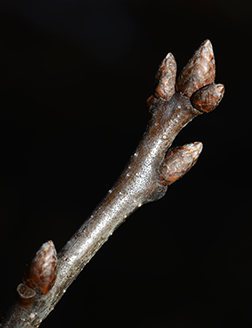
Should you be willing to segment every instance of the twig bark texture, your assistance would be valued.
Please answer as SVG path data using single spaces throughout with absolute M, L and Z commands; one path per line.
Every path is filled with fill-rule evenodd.
M 147 99 L 147 106 L 152 115 L 151 119 L 140 143 L 125 169 L 112 189 L 108 193 L 104 200 L 100 203 L 89 218 L 66 244 L 57 256 L 55 248 L 52 241 L 45 243 L 37 253 L 21 284 L 17 287 L 18 299 L 1 324 L 5 328 L 38 327 L 52 310 L 74 280 L 98 250 L 108 239 L 119 225 L 123 223 L 130 214 L 145 203 L 154 201 L 164 196 L 169 185 L 185 174 L 195 163 L 202 149 L 202 144 L 198 142 L 168 150 L 180 130 L 197 115 L 212 111 L 219 103 L 224 93 L 224 85 L 214 84 L 215 76 L 215 61 L 212 46 L 209 40 L 206 40 L 196 52 L 184 68 L 176 81 L 176 61 L 170 52 L 162 62 L 156 75 L 154 95 Z

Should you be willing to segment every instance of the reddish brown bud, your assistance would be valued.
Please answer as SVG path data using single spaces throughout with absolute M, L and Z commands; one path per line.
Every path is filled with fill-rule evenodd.
M 57 268 L 57 257 L 56 250 L 52 241 L 47 241 L 49 242 L 44 243 L 38 251 L 32 261 L 28 273 L 23 281 L 24 284 L 33 289 L 40 295 L 46 294 L 53 286 L 56 278 Z
M 219 104 L 224 94 L 225 89 L 223 84 L 213 84 L 215 83 L 208 85 L 197 91 L 192 95 L 191 100 L 192 105 L 197 109 L 204 112 L 209 112 L 215 109 Z
M 161 98 L 164 100 L 169 100 L 175 92 L 175 88 L 176 76 L 177 67 L 176 62 L 174 56 L 170 53 L 169 52 L 162 62 L 156 74 L 155 80 L 155 95 L 157 98 Z
M 185 96 L 190 97 L 195 92 L 206 85 L 213 83 L 215 79 L 215 62 L 212 45 L 210 40 L 206 40 L 195 53 L 188 63 L 183 69 L 177 80 L 176 89 L 182 92 Z
M 160 175 L 161 182 L 165 185 L 169 185 L 176 181 L 189 171 L 191 167 L 195 164 L 202 150 L 203 146 L 201 142 L 196 142 L 188 144 L 183 146 L 174 148 L 168 151 L 160 169 L 161 177 Z

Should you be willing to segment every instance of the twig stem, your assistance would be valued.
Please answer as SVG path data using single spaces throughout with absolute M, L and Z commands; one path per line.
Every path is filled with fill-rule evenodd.
M 33 261 L 31 271 L 18 289 L 20 298 L 2 324 L 3 328 L 12 327 L 37 327 L 53 309 L 71 284 L 85 266 L 99 249 L 132 212 L 146 203 L 161 198 L 166 192 L 168 185 L 183 175 L 196 161 L 202 148 L 201 143 L 194 143 L 166 153 L 177 134 L 189 122 L 204 111 L 209 112 L 217 106 L 223 95 L 224 89 L 223 85 L 214 85 L 215 69 L 213 53 L 211 43 L 207 40 L 197 51 L 179 76 L 175 92 L 176 64 L 172 55 L 168 54 L 159 68 L 156 78 L 156 89 L 154 95 L 149 98 L 147 104 L 152 115 L 151 119 L 140 143 L 125 169 L 114 186 L 108 193 L 102 202 L 97 207 L 89 218 L 79 229 L 63 248 L 59 254 L 56 268 L 54 247 L 52 242 L 45 243 Z M 40 258 L 45 253 L 44 259 Z

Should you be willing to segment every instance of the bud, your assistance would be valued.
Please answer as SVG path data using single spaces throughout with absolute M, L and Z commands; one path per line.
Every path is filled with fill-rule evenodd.
M 180 178 L 184 176 L 185 172 L 186 174 L 196 162 L 202 150 L 203 146 L 201 142 L 196 142 L 188 144 L 183 146 L 174 148 L 168 151 L 160 169 L 160 174 L 161 172 L 160 178 L 163 185 L 169 185 L 176 181 Z
M 213 83 L 215 79 L 215 62 L 212 45 L 210 40 L 206 40 L 195 53 L 183 69 L 177 80 L 176 87 L 177 91 L 181 91 L 184 95 L 190 98 L 192 94 L 198 90 L 206 85 Z
M 171 52 L 167 54 L 167 55 L 162 62 L 156 74 L 155 80 L 155 95 L 157 98 L 161 98 L 164 100 L 169 100 L 175 92 L 175 88 L 176 76 L 177 67 L 175 59 Z
M 29 270 L 24 279 L 23 283 L 32 289 L 34 289 L 39 295 L 43 295 L 47 293 L 52 288 L 54 284 L 56 279 L 57 267 L 57 257 L 56 250 L 52 241 L 47 241 L 49 242 L 44 243 L 38 251 L 32 261 Z
M 223 84 L 217 84 L 213 83 L 209 85 L 208 85 L 197 91 L 192 95 L 191 100 L 193 107 L 203 112 L 210 112 L 216 108 L 219 104 L 224 94 L 225 89 Z

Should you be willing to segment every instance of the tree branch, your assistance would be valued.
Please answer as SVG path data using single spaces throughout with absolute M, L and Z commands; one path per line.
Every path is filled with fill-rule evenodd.
M 22 283 L 17 287 L 18 299 L 3 321 L 0 327 L 38 327 L 52 310 L 81 271 L 99 249 L 108 239 L 120 224 L 122 224 L 131 213 L 144 204 L 158 199 L 164 196 L 169 185 L 185 174 L 195 163 L 202 149 L 202 144 L 198 142 L 168 150 L 179 131 L 197 115 L 213 110 L 219 103 L 224 93 L 224 85 L 215 85 L 215 61 L 211 44 L 208 39 L 200 47 L 182 71 L 176 82 L 176 61 L 170 52 L 163 61 L 156 75 L 154 95 L 147 99 L 147 106 L 152 115 L 151 119 L 140 143 L 120 177 L 104 199 L 97 207 L 89 218 L 66 244 L 56 258 L 56 252 L 52 241 L 45 243 L 37 253 Z

